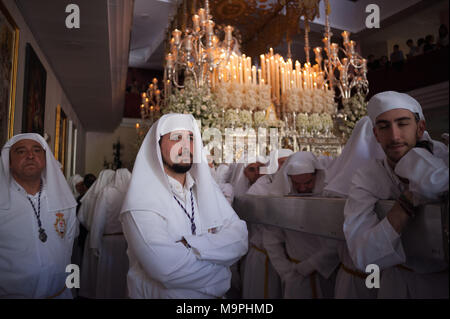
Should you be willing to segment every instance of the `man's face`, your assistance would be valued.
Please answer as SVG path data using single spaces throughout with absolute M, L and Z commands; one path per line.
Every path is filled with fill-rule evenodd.
M 384 151 L 387 157 L 391 162 L 396 163 L 412 148 L 413 148 L 418 140 L 422 137 L 425 130 L 425 122 L 421 120 L 417 122 L 412 112 L 406 109 L 395 109 L 383 113 L 378 116 L 373 130 L 374 134 Z
M 191 167 L 193 163 L 193 152 L 194 146 L 193 139 L 194 141 L 193 133 L 189 131 L 185 130 L 180 130 L 168 133 L 161 137 L 160 143 L 162 159 L 165 166 L 170 169 L 177 173 L 186 173 Z
M 263 164 L 259 162 L 255 162 L 257 163 L 252 163 L 247 166 L 244 170 L 244 174 L 247 178 L 249 181 L 251 185 L 257 181 L 259 177 L 263 176 L 259 173 L 259 168 L 264 165 Z
M 304 173 L 306 174 L 290 175 L 288 176 L 291 178 L 293 189 L 298 193 L 312 193 L 314 189 L 315 185 L 316 178 L 316 174 L 312 173 Z
M 75 185 L 75 187 L 77 191 L 80 195 L 84 195 L 86 193 L 87 189 L 87 188 L 84 183 L 85 182 L 81 181 Z
M 46 163 L 45 151 L 39 143 L 33 140 L 27 139 L 19 141 L 12 146 L 10 150 L 10 169 L 13 177 L 20 180 L 33 180 L 40 179 L 42 171 L 44 170 Z

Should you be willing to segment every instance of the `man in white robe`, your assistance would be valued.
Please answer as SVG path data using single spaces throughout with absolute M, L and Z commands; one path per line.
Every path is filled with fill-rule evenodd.
M 72 298 L 71 290 L 66 287 L 66 268 L 70 263 L 73 242 L 78 233 L 78 223 L 76 217 L 76 202 L 59 165 L 43 137 L 34 133 L 14 135 L 3 147 L 1 154 L 0 179 L 0 298 Z
M 385 155 L 383 150 L 376 140 L 373 134 L 373 127 L 371 119 L 367 116 L 363 116 L 356 124 L 341 154 L 326 171 L 325 186 L 323 194 L 328 197 L 337 197 L 346 198 L 350 189 L 352 176 L 357 170 L 365 166 L 370 160 L 377 159 L 383 159 Z M 372 299 L 377 297 L 377 291 L 374 289 L 368 289 L 365 282 L 367 274 L 359 272 L 355 267 L 348 251 L 347 245 L 345 241 L 340 241 L 337 243 L 339 256 L 341 264 L 337 274 L 335 288 L 335 298 L 340 299 Z
M 126 254 L 127 244 L 122 230 L 122 226 L 119 220 L 120 211 L 131 179 L 131 173 L 125 168 L 116 170 L 114 180 L 101 191 L 96 202 L 89 235 L 90 235 L 89 248 L 98 259 L 96 282 L 96 298 L 104 299 L 119 298 L 127 298 L 126 282 L 126 278 L 128 270 L 128 258 Z
M 246 266 L 247 258 L 252 258 L 255 248 L 250 244 L 248 254 L 231 267 L 232 275 L 232 290 L 233 294 L 229 297 L 236 297 L 248 299 L 261 298 L 275 298 L 279 295 L 278 293 L 272 294 L 267 291 L 279 291 L 279 280 L 269 280 L 271 283 L 269 289 L 263 290 L 258 287 L 262 285 L 260 282 L 253 280 L 254 278 L 253 274 L 247 273 L 250 269 Z M 245 195 L 249 188 L 253 185 L 263 176 L 260 169 L 262 167 L 267 163 L 267 159 L 264 157 L 259 155 L 252 159 L 245 151 L 236 164 L 235 162 L 229 167 L 232 172 L 230 179 L 230 183 L 233 187 L 233 192 L 235 197 Z M 252 230 L 253 224 L 248 227 L 248 233 L 249 243 L 254 233 Z M 254 285 L 258 286 L 256 289 Z
M 247 194 L 252 195 L 266 195 L 268 192 L 268 188 L 270 188 L 272 183 L 274 174 L 281 168 L 283 164 L 294 152 L 289 149 L 276 149 L 271 152 L 269 165 L 265 168 L 274 173 L 266 174 L 258 179 L 254 184 L 250 186 L 249 191 L 248 189 Z
M 438 200 L 441 194 L 448 192 L 448 149 L 441 143 L 431 140 L 425 129 L 425 121 L 420 104 L 407 94 L 389 91 L 377 94 L 370 99 L 368 106 L 368 113 L 374 125 L 373 133 L 386 154 L 384 160 L 374 160 L 353 175 L 351 187 L 345 208 L 344 232 L 351 257 L 359 271 L 365 271 L 367 264 L 377 264 L 382 272 L 378 298 L 449 298 L 448 280 L 448 265 L 445 261 L 429 260 L 423 258 L 406 256 L 401 240 L 403 231 L 414 217 L 417 205 Z M 376 201 L 385 199 L 393 199 L 396 203 L 383 219 L 379 220 L 374 211 Z
M 242 265 L 243 269 L 243 297 L 246 299 L 259 299 L 266 298 L 273 299 L 282 297 L 281 286 L 281 281 L 278 274 L 270 261 L 266 250 L 263 244 L 263 232 L 266 225 L 252 223 L 248 224 L 249 232 L 249 251 Z M 273 171 L 275 172 L 279 170 L 283 164 L 294 151 L 287 149 L 276 149 L 271 152 L 270 157 L 270 161 L 266 167 L 261 167 L 261 169 L 265 168 L 269 172 Z M 251 185 L 246 194 L 251 195 L 267 195 L 272 184 L 274 173 L 270 174 L 266 174 L 257 179 L 257 181 Z
M 81 182 L 83 181 L 83 176 L 82 178 L 79 174 L 75 174 L 77 175 L 72 176 L 68 179 L 68 183 L 72 191 L 75 198 L 76 198 L 80 195 L 77 189 L 76 185 Z
M 239 160 L 239 161 L 232 166 L 233 170 L 230 179 L 230 183 L 233 187 L 234 196 L 241 196 L 245 194 L 254 183 L 263 176 L 260 169 L 265 164 L 267 163 L 267 159 L 261 156 L 256 156 L 258 158 L 252 159 L 245 154 Z
M 110 169 L 106 169 L 101 171 L 98 177 L 81 199 L 81 205 L 77 217 L 81 224 L 87 229 L 88 233 L 86 237 L 83 253 L 81 269 L 81 277 L 79 295 L 86 298 L 96 298 L 96 284 L 98 261 L 98 255 L 95 254 L 93 250 L 89 248 L 90 238 L 90 232 L 92 221 L 95 211 L 95 207 L 98 197 L 101 192 L 108 184 L 112 182 L 115 175 L 114 171 Z
M 221 190 L 228 202 L 231 204 L 233 203 L 234 196 L 232 184 L 225 182 L 229 170 L 229 166 L 225 164 L 221 164 L 216 168 L 212 159 L 210 155 L 207 156 L 208 160 L 208 166 L 209 164 L 211 174 L 213 178 Z
M 332 298 L 334 293 L 334 278 L 333 274 L 339 263 L 339 259 L 335 242 L 316 235 L 274 227 L 265 227 L 263 234 L 263 243 L 271 261 L 282 280 L 283 292 L 283 298 Z M 273 183 L 267 194 L 273 196 L 285 196 L 292 193 L 303 194 L 313 194 L 320 195 L 323 189 L 325 173 L 324 168 L 320 161 L 310 152 L 298 152 L 291 155 L 279 172 L 275 174 Z
M 160 118 L 151 128 L 145 139 L 137 156 L 128 192 L 122 209 L 121 218 L 124 233 L 127 240 L 130 269 L 127 278 L 129 298 L 222 298 L 230 287 L 231 272 L 228 268 L 247 252 L 247 230 L 245 222 L 240 220 L 217 186 L 210 174 L 205 154 L 202 154 L 202 141 L 198 127 L 192 115 L 168 114 Z

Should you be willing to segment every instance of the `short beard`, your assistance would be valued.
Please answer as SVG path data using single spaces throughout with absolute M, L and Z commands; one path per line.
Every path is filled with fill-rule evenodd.
M 169 169 L 178 174 L 184 174 L 190 170 L 193 164 L 192 159 L 192 155 L 191 157 L 191 161 L 190 163 L 182 164 L 173 164 L 171 165 L 162 157 L 163 164 Z

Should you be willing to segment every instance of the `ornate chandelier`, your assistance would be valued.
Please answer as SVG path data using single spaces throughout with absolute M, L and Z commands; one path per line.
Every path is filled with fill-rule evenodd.
M 141 119 L 150 121 L 150 125 L 160 117 L 161 113 L 162 104 L 164 99 L 163 99 L 161 91 L 158 86 L 158 79 L 154 78 L 148 87 L 146 91 L 141 94 L 142 102 L 140 107 Z
M 343 42 L 344 47 L 339 47 L 338 43 L 331 43 L 332 33 L 330 29 L 329 18 L 330 9 L 329 0 L 325 0 L 326 14 L 324 39 L 323 37 L 324 48 L 328 58 L 324 62 L 324 68 L 330 87 L 336 87 L 339 89 L 340 97 L 344 100 L 351 98 L 354 87 L 357 93 L 367 94 L 369 89 L 367 77 L 367 61 L 358 54 L 355 50 L 356 43 L 350 39 L 350 32 L 346 31 L 342 32 Z M 321 48 L 319 47 L 314 49 L 316 56 L 316 62 L 322 61 L 321 52 Z M 339 52 L 343 53 L 345 57 L 339 58 Z M 339 77 L 334 76 L 338 73 Z
M 209 1 L 205 0 L 205 8 L 200 8 L 197 14 L 192 16 L 192 27 L 186 29 L 184 33 L 178 29 L 172 30 L 172 37 L 170 41 L 170 51 L 166 56 L 166 62 L 164 75 L 165 93 L 170 96 L 172 84 L 178 88 L 183 88 L 180 80 L 180 76 L 192 76 L 196 87 L 200 87 L 207 85 L 210 87 L 214 87 L 218 80 L 219 73 L 218 68 L 220 64 L 227 61 L 238 42 L 233 35 L 233 27 L 228 25 L 223 29 L 224 37 L 223 41 L 219 41 L 219 30 L 215 30 L 215 24 L 210 14 L 209 5 Z

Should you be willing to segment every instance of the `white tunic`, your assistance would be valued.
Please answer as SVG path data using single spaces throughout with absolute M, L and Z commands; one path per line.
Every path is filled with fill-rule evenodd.
M 249 251 L 245 259 L 245 263 L 243 269 L 243 297 L 246 299 L 257 299 L 266 298 L 273 299 L 282 297 L 281 280 L 270 259 L 263 241 L 263 231 L 269 226 L 258 224 L 249 224 Z M 269 174 L 261 177 L 250 187 L 246 194 L 251 195 L 267 195 L 273 176 Z
M 128 270 L 128 259 L 126 253 L 127 246 L 119 219 L 120 210 L 127 190 L 120 190 L 112 186 L 107 186 L 100 194 L 96 204 L 90 232 L 90 239 L 89 248 L 98 251 L 98 261 L 95 293 L 97 298 L 126 298 L 127 294 L 126 289 L 126 277 Z
M 438 273 L 449 267 L 445 263 L 417 258 L 406 257 L 401 240 L 401 235 L 396 232 L 385 217 L 380 221 L 374 211 L 375 204 L 378 200 L 398 198 L 405 186 L 388 165 L 386 159 L 373 161 L 365 167 L 355 173 L 352 180 L 352 185 L 345 208 L 344 232 L 351 257 L 358 269 L 363 272 L 367 264 L 377 264 L 383 272 L 378 296 L 383 298 L 387 297 L 400 298 L 448 298 L 448 273 Z M 446 163 L 426 151 L 418 151 L 424 158 L 428 158 L 428 163 L 441 163 L 433 169 L 446 169 Z M 409 174 L 410 183 L 414 186 L 414 179 L 420 177 L 426 184 L 427 178 L 413 167 L 410 167 Z M 409 151 L 396 166 L 402 167 L 401 161 L 418 153 Z M 402 264 L 414 271 L 412 273 L 394 266 Z M 433 192 L 433 182 L 428 184 L 428 192 Z M 448 167 L 447 169 L 447 190 L 448 188 Z M 420 171 L 425 167 L 419 166 Z
M 42 227 L 48 236 L 46 242 L 42 242 L 38 237 L 38 222 L 27 196 L 31 198 L 37 211 L 38 208 L 38 192 L 35 196 L 28 195 L 24 189 L 13 180 L 10 185 L 11 208 L 7 210 L 0 210 L 0 298 L 45 298 L 49 297 L 72 298 L 70 290 L 66 288 L 65 281 L 69 273 L 65 272 L 66 266 L 70 264 L 73 241 L 78 232 L 78 225 L 75 208 L 58 211 L 48 211 L 46 188 L 45 182 L 42 190 L 40 216 Z
M 252 185 L 251 185 L 246 194 L 251 195 L 263 195 L 263 196 L 268 194 L 268 189 L 273 180 L 273 176 L 272 174 L 268 174 L 263 176 L 262 176 Z
M 339 263 L 337 251 L 337 242 L 315 235 L 288 230 L 276 227 L 265 227 L 263 235 L 264 246 L 267 250 L 271 261 L 281 278 L 283 283 L 283 298 L 332 298 L 334 293 L 334 287 L 333 274 Z
M 239 259 L 247 251 L 247 237 L 246 224 L 238 218 L 236 214 L 230 214 L 224 226 L 215 233 L 201 233 L 201 220 L 195 217 L 195 212 L 198 212 L 195 183 L 188 172 L 184 189 L 177 181 L 169 177 L 169 183 L 173 192 L 190 215 L 192 214 L 190 193 L 189 189 L 193 186 L 194 206 L 194 219 L 198 235 L 192 235 L 190 220 L 180 206 L 172 213 L 177 215 L 177 225 L 169 224 L 167 219 L 158 214 L 151 211 L 129 211 L 121 214 L 123 229 L 129 246 L 128 251 L 130 267 L 127 278 L 129 298 L 220 298 L 226 293 L 230 286 L 231 273 L 229 267 Z M 187 248 L 179 241 L 184 237 L 192 248 Z

